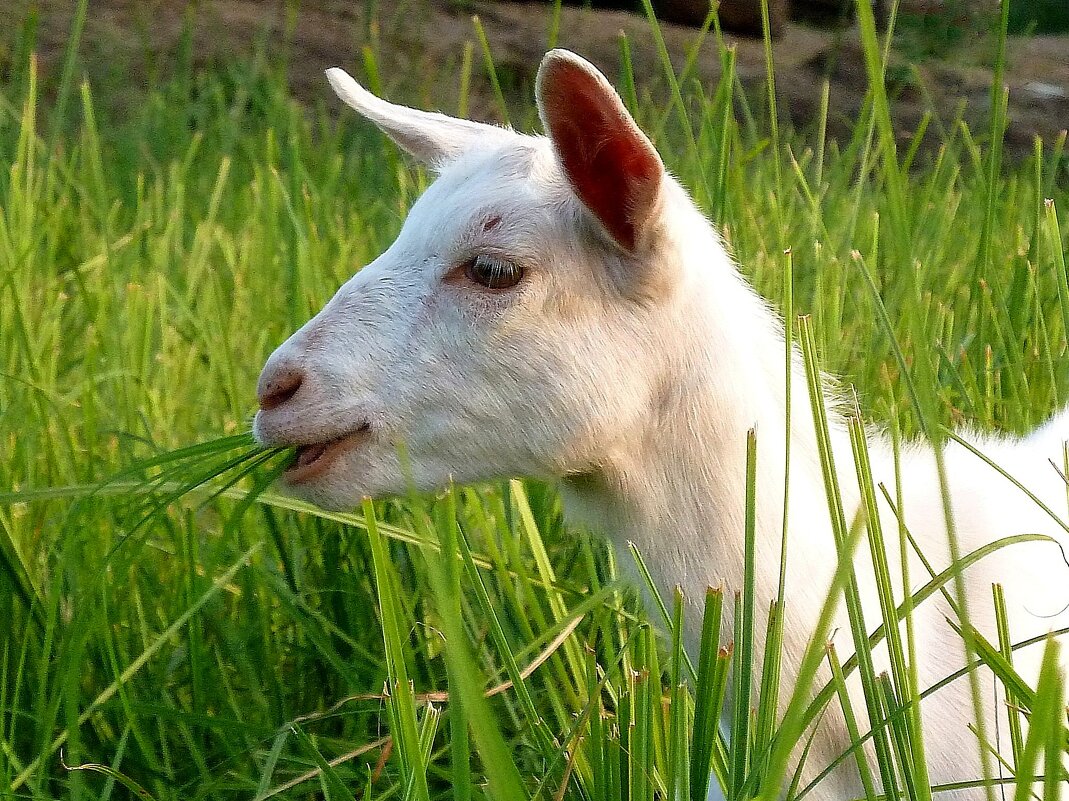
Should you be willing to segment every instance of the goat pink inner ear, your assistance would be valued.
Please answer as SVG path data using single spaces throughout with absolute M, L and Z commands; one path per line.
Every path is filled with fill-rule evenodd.
M 644 226 L 648 224 L 657 200 L 663 173 L 663 165 L 655 149 L 630 116 L 619 97 L 600 74 L 574 57 L 551 57 L 544 64 L 540 78 L 539 97 L 543 121 L 569 182 L 578 197 L 623 248 L 634 252 Z

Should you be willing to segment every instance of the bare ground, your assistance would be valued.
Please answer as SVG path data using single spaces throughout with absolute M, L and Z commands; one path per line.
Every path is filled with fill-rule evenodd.
M 516 104 L 529 95 L 537 66 L 548 40 L 550 21 L 545 4 L 456 0 L 407 0 L 357 3 L 350 0 L 304 0 L 295 16 L 287 17 L 284 3 L 252 0 L 200 0 L 193 15 L 192 59 L 197 66 L 251 60 L 261 44 L 268 58 L 286 58 L 293 95 L 306 103 L 329 97 L 321 69 L 340 64 L 362 74 L 362 48 L 369 47 L 375 55 L 384 87 L 392 97 L 448 111 L 456 110 L 459 68 L 466 43 L 477 42 L 473 15 L 477 15 L 486 32 L 506 97 Z M 778 101 L 783 117 L 800 128 L 814 123 L 825 77 L 830 81 L 829 133 L 842 138 L 852 127 L 863 100 L 866 81 L 856 31 L 831 32 L 792 24 L 774 45 Z M 155 74 L 166 72 L 178 49 L 183 27 L 184 4 L 154 0 L 93 0 L 83 40 L 83 62 L 92 81 L 109 81 L 129 87 L 131 96 Z M 1020 155 L 1030 153 L 1037 135 L 1050 142 L 1069 125 L 1069 36 L 1011 39 L 1007 80 L 1010 91 L 1008 152 Z M 909 137 L 926 109 L 932 108 L 948 124 L 963 102 L 965 119 L 973 126 L 984 126 L 989 112 L 990 69 L 931 61 L 915 66 L 898 59 L 895 70 L 895 123 L 903 138 Z M 656 47 L 645 19 L 627 12 L 568 7 L 561 10 L 558 42 L 586 56 L 613 77 L 620 73 L 620 32 L 627 34 L 636 76 L 650 92 L 664 92 Z M 59 71 L 75 0 L 52 0 L 42 6 L 37 50 L 46 76 Z M 737 49 L 738 72 L 744 84 L 757 88 L 764 84 L 764 58 L 762 42 L 728 35 L 727 41 Z M 476 118 L 501 121 L 477 43 L 469 114 Z M 696 30 L 663 23 L 663 35 L 678 71 L 696 41 Z M 694 78 L 714 88 L 720 72 L 720 62 L 712 35 L 702 45 L 695 61 Z M 28 0 L 0 0 L 15 19 Z

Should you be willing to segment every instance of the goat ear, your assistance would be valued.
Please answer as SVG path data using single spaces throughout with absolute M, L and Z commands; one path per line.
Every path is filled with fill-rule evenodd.
M 338 97 L 362 116 L 372 122 L 400 147 L 421 162 L 432 167 L 439 167 L 459 156 L 480 141 L 485 142 L 488 136 L 496 138 L 508 133 L 503 129 L 490 125 L 451 117 L 443 114 L 418 110 L 385 101 L 368 91 L 341 68 L 331 68 L 325 71 L 327 78 Z
M 566 50 L 556 49 L 546 54 L 539 69 L 536 81 L 536 96 L 541 119 L 571 186 L 578 197 L 619 245 L 631 253 L 640 247 L 653 218 L 660 195 L 664 166 L 654 147 L 629 114 L 619 96 L 602 74 L 586 60 Z

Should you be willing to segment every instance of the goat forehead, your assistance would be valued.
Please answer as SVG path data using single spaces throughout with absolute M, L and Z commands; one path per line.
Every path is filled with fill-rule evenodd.
M 473 215 L 482 214 L 502 217 L 507 222 L 520 222 L 509 217 L 523 218 L 524 223 L 533 223 L 547 207 L 557 200 L 566 187 L 563 176 L 545 163 L 552 158 L 546 143 L 539 138 L 516 135 L 515 140 L 507 146 L 469 152 L 443 169 L 437 179 L 411 208 L 400 237 L 409 245 L 424 244 L 432 250 L 449 246 L 449 239 L 470 228 Z

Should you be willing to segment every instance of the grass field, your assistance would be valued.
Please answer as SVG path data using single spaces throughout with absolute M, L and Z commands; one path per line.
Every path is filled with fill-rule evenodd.
M 256 450 L 247 436 L 257 375 L 265 357 L 356 269 L 386 247 L 427 178 L 353 115 L 298 108 L 268 61 L 207 75 L 180 69 L 120 119 L 99 115 L 92 87 L 78 82 L 77 39 L 56 85 L 42 91 L 24 34 L 10 79 L 0 89 L 0 606 L 0 797 L 44 799 L 432 798 L 702 799 L 710 767 L 734 799 L 788 785 L 772 756 L 796 740 L 799 717 L 773 723 L 775 688 L 762 682 L 749 742 L 727 744 L 713 735 L 730 669 L 747 670 L 710 624 L 694 682 L 679 642 L 678 601 L 664 599 L 670 622 L 647 615 L 603 542 L 565 529 L 553 488 L 521 482 L 455 490 L 438 498 L 379 502 L 343 516 L 318 512 L 264 490 L 286 455 Z M 1069 294 L 1065 266 L 1069 172 L 1064 140 L 1037 143 L 1033 159 L 1010 166 L 1000 158 L 1003 94 L 994 91 L 990 130 L 969 130 L 954 119 L 931 119 L 944 144 L 924 152 L 891 128 L 876 34 L 863 25 L 873 88 L 850 141 L 825 142 L 822 131 L 779 131 L 767 104 L 743 98 L 725 50 L 725 82 L 702 87 L 684 75 L 669 78 L 679 92 L 651 98 L 626 79 L 622 94 L 657 141 L 670 169 L 694 192 L 762 293 L 793 316 L 806 314 L 822 364 L 856 386 L 866 413 L 907 436 L 946 423 L 1023 432 L 1069 400 Z M 1030 777 L 1067 742 L 1056 709 L 1014 769 Z M 912 774 L 907 751 L 873 770 L 905 780 Z M 902 780 L 911 798 L 930 798 L 931 791 Z M 516 126 L 533 128 L 531 110 Z

